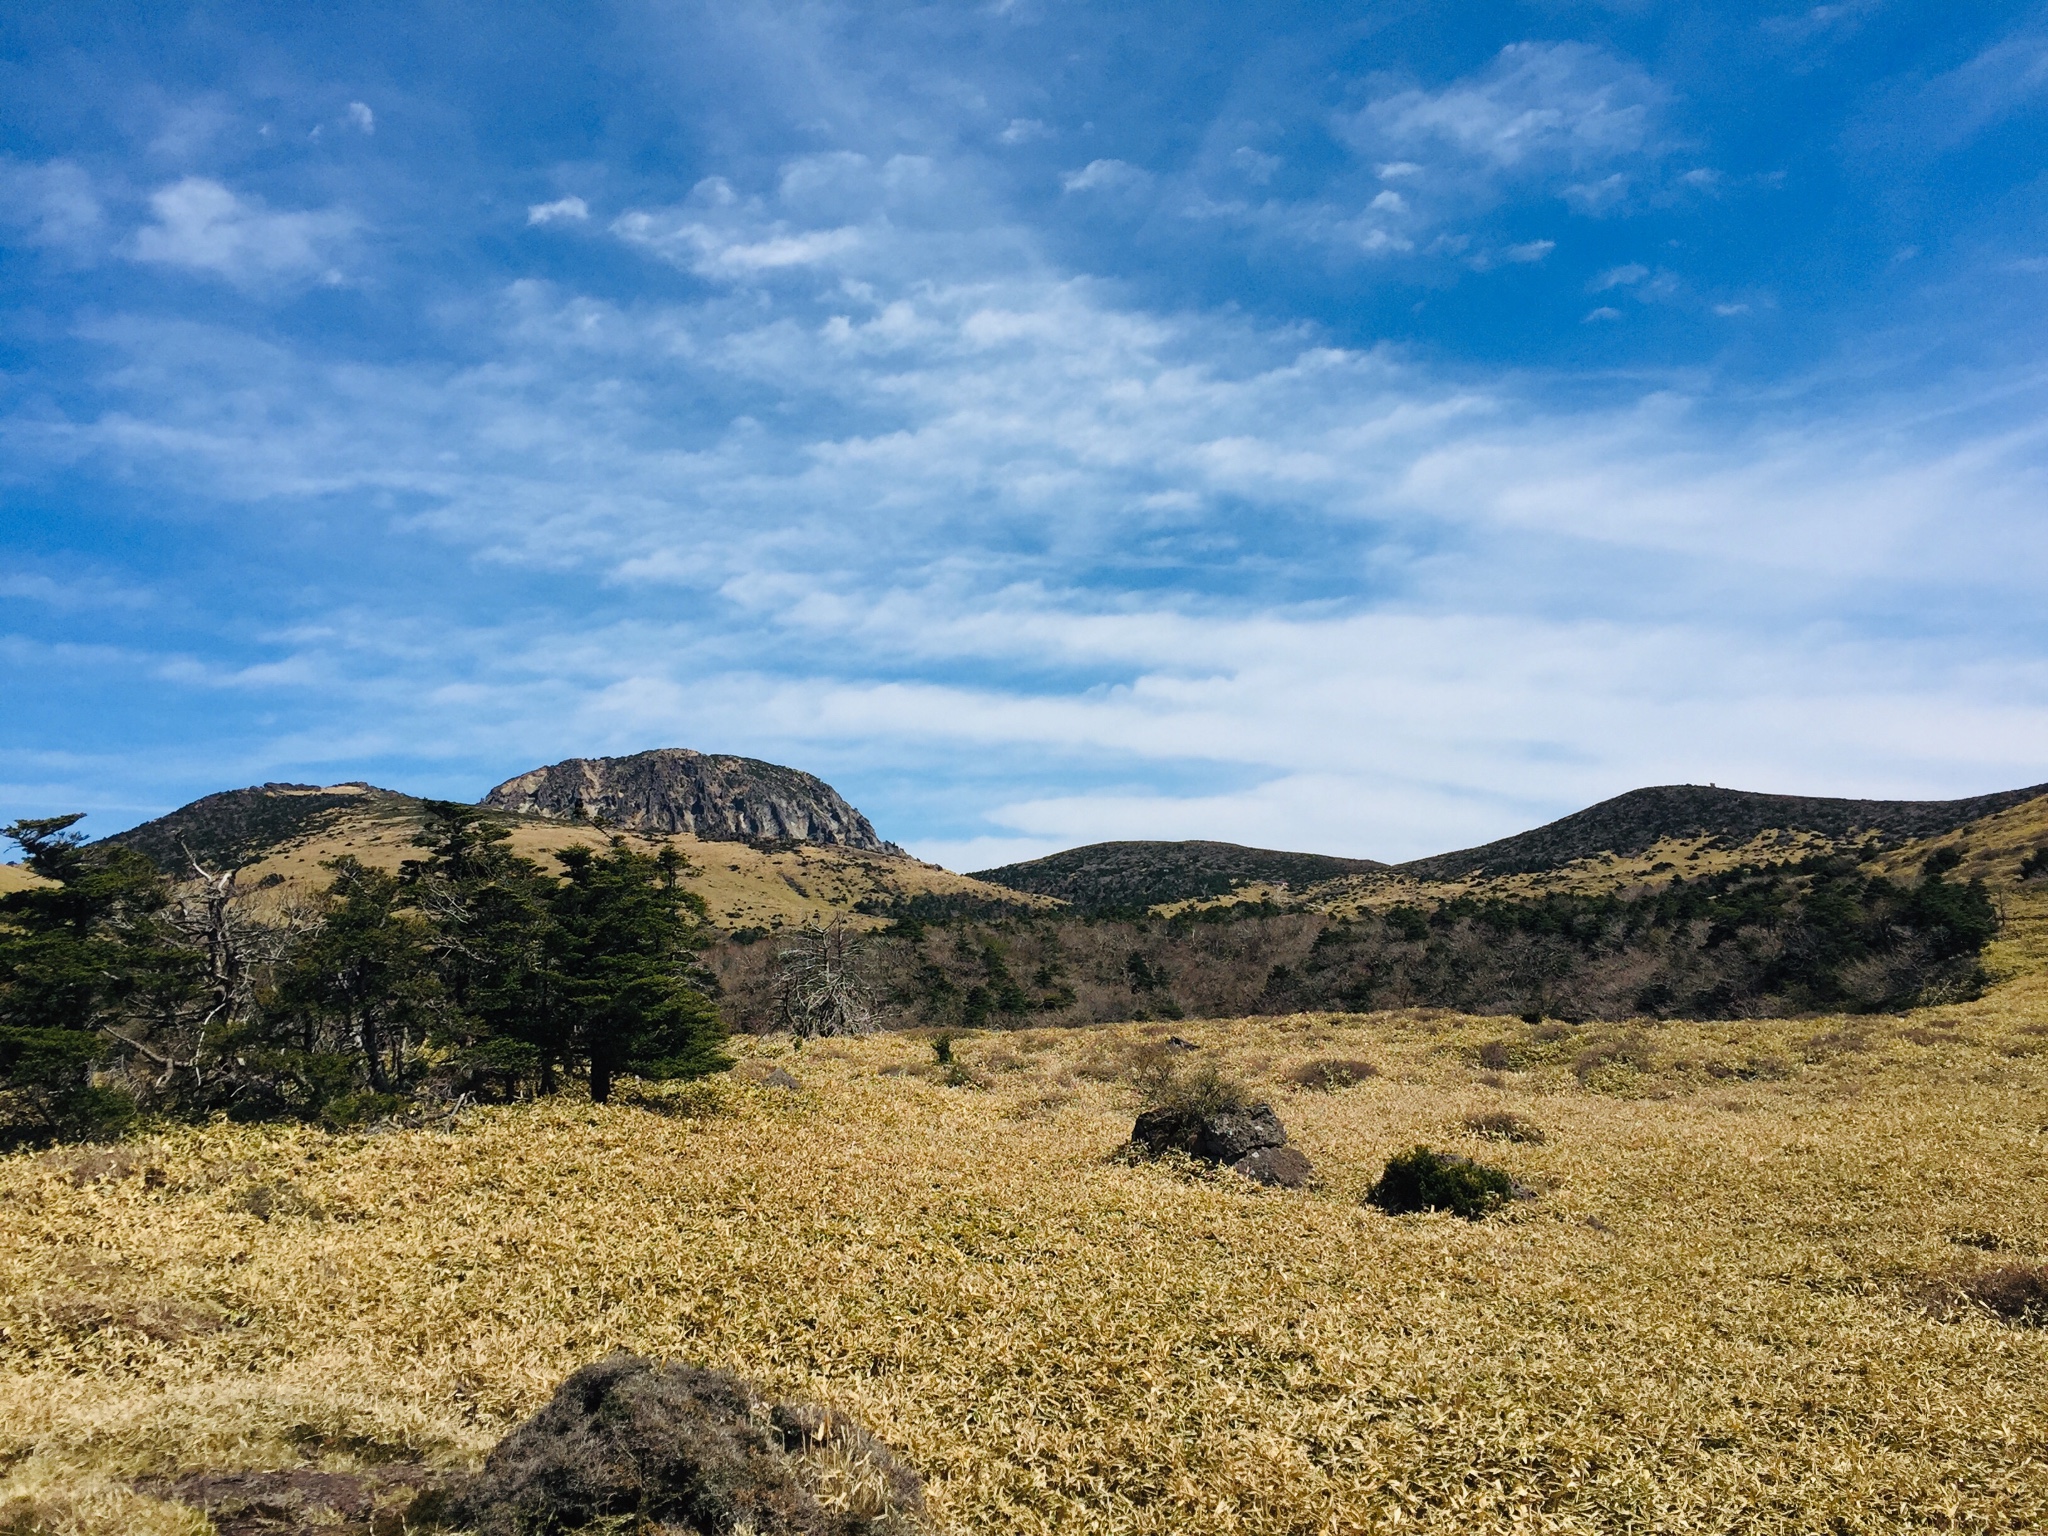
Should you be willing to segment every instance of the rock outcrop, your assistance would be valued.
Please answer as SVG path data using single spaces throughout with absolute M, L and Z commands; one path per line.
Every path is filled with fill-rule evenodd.
M 1291 1188 L 1305 1187 L 1312 1179 L 1312 1168 L 1306 1156 L 1287 1144 L 1287 1131 L 1270 1105 L 1254 1105 L 1196 1113 L 1174 1107 L 1151 1109 L 1138 1116 L 1129 1145 L 1132 1154 L 1152 1159 L 1175 1151 L 1208 1163 L 1224 1167 L 1262 1184 Z
M 669 747 L 617 758 L 572 759 L 525 773 L 492 789 L 480 803 L 495 809 L 567 820 L 588 819 L 623 829 L 657 833 L 688 833 L 707 840 L 756 842 L 791 841 L 891 853 L 901 851 L 880 839 L 869 820 L 824 782 L 808 773 L 752 759 Z

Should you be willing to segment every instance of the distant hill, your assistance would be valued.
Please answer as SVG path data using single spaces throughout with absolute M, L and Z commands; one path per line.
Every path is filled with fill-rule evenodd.
M 410 818 L 421 803 L 413 797 L 361 783 L 328 786 L 272 783 L 208 795 L 160 817 L 102 840 L 137 850 L 170 875 L 190 874 L 185 848 L 211 868 L 247 864 L 283 843 L 316 835 L 343 819 L 379 814 Z
M 1088 910 L 1146 906 L 1221 896 L 1248 884 L 1281 884 L 1302 887 L 1343 876 L 1385 870 L 1387 866 L 1376 861 L 1261 849 L 1214 841 L 1131 841 L 1094 844 L 1038 859 L 974 873 L 972 878 L 1027 893 L 1056 897 Z
M 1642 855 L 1663 839 L 1711 837 L 1738 844 L 1767 831 L 1813 832 L 1844 842 L 1879 833 L 1895 839 L 1937 836 L 2048 793 L 2048 784 L 1952 801 L 1875 801 L 1778 795 L 1679 784 L 1634 790 L 1530 831 L 1476 847 L 1397 865 L 1398 873 L 1425 880 L 1512 875 L 1559 868 L 1576 860 L 1611 853 L 1623 858 Z

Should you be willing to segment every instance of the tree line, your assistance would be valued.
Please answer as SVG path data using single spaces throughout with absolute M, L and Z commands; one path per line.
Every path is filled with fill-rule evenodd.
M 393 874 L 346 855 L 327 862 L 328 885 L 310 900 L 249 901 L 233 873 L 200 868 L 175 883 L 136 851 L 86 842 L 73 828 L 80 815 L 20 820 L 4 829 L 42 883 L 0 896 L 0 1141 L 115 1133 L 146 1113 L 269 1118 L 293 1115 L 342 1125 L 393 1113 L 421 1095 L 503 1097 L 581 1082 L 603 1103 L 621 1076 L 684 1080 L 725 1069 L 724 1028 L 701 957 L 711 935 L 703 900 L 681 884 L 687 865 L 673 849 L 642 852 L 615 835 L 603 849 L 576 845 L 557 854 L 558 873 L 511 851 L 507 832 L 471 806 L 428 801 L 414 857 Z

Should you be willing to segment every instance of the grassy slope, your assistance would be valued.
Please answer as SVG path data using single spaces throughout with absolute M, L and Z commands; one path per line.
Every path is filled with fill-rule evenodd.
M 714 922 L 725 928 L 801 925 L 847 914 L 859 926 L 880 926 L 883 920 L 849 913 L 853 903 L 865 897 L 887 898 L 924 892 L 971 894 L 1012 901 L 1029 899 L 909 858 L 809 845 L 773 852 L 744 843 L 708 842 L 682 833 L 669 838 L 629 833 L 631 845 L 652 851 L 666 842 L 678 848 L 695 871 L 685 882 L 705 898 Z M 320 862 L 345 852 L 380 868 L 396 869 L 401 861 L 421 856 L 413 842 L 413 819 L 366 816 L 348 819 L 312 837 L 289 843 L 249 866 L 241 878 L 246 889 L 275 873 L 294 889 L 318 888 L 328 877 Z M 555 870 L 550 854 L 576 843 L 601 846 L 607 834 L 587 827 L 524 817 L 511 824 L 513 849 Z
M 927 1473 L 945 1531 L 1190 1532 L 2026 1529 L 2048 1525 L 2048 1332 L 1928 1318 L 1913 1299 L 1925 1278 L 2001 1260 L 1953 1239 L 1988 1232 L 2020 1255 L 2048 1251 L 2039 954 L 2048 898 L 2027 892 L 1999 961 L 2027 971 L 1981 1002 L 1895 1019 L 1662 1026 L 1636 1040 L 1642 1068 L 1569 1069 L 1599 1031 L 1548 1043 L 1516 1022 L 1415 1014 L 1174 1025 L 1271 1092 L 1325 1187 L 1292 1195 L 1109 1163 L 1135 1102 L 1117 1074 L 1158 1026 L 980 1038 L 958 1048 L 988 1087 L 942 1087 L 920 1040 L 896 1035 L 802 1054 L 793 1096 L 731 1082 L 600 1109 L 567 1100 L 471 1113 L 458 1130 L 359 1138 L 282 1128 L 182 1130 L 132 1150 L 133 1173 L 92 1180 L 91 1153 L 0 1160 L 0 1493 L 34 1502 L 50 1532 L 192 1530 L 188 1517 L 125 1492 L 119 1480 L 149 1471 L 387 1458 L 473 1459 L 576 1364 L 620 1347 L 714 1362 L 855 1409 Z M 1357 1204 L 1386 1155 L 1417 1140 L 1481 1151 L 1543 1192 L 1504 1220 L 1387 1219 Z M 1318 1054 L 1373 1058 L 1385 1075 L 1336 1096 L 1278 1089 L 1278 1073 Z M 1549 1143 L 1491 1149 L 1460 1136 L 1465 1114 L 1499 1107 L 1536 1119 Z M 1471 1063 L 1475 1046 L 1504 1035 L 1529 1054 L 1528 1069 L 1490 1079 Z M 238 1208 L 254 1185 L 285 1186 L 303 1210 L 262 1221 Z

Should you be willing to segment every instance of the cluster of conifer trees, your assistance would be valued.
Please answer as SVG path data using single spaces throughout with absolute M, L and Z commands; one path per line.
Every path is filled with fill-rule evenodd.
M 724 1069 L 724 1030 L 698 958 L 709 934 L 702 900 L 680 883 L 685 865 L 671 849 L 649 854 L 614 836 L 606 848 L 574 847 L 558 853 L 559 875 L 511 851 L 506 832 L 470 806 L 432 801 L 416 843 L 423 853 L 393 874 L 345 856 L 329 862 L 330 883 L 316 899 L 251 900 L 232 875 L 198 868 L 175 882 L 134 850 L 82 841 L 73 816 L 19 821 L 4 830 L 44 883 L 0 897 L 0 1141 L 116 1131 L 143 1113 L 305 1116 L 340 1124 L 391 1114 L 421 1096 L 542 1094 L 577 1076 L 602 1103 L 618 1078 L 687 1079 Z

